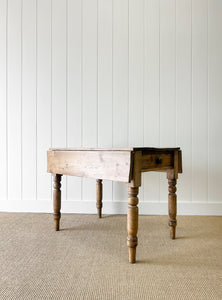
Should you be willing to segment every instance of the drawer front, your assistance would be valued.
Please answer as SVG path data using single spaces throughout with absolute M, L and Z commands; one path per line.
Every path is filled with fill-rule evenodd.
M 142 171 L 154 170 L 161 170 L 173 168 L 174 162 L 174 154 L 172 153 L 165 154 L 161 153 L 157 154 L 156 153 L 154 154 L 147 154 L 142 156 Z

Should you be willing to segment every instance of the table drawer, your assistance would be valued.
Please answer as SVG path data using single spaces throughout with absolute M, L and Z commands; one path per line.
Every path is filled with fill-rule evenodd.
M 174 153 L 165 154 L 161 153 L 157 154 L 156 153 L 154 154 L 147 154 L 142 156 L 142 173 L 143 171 L 165 169 L 173 168 L 174 164 Z

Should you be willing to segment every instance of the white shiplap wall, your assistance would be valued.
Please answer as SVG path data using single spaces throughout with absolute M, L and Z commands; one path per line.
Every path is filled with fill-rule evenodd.
M 221 154 L 222 142 L 222 37 L 222 0 L 214 0 L 47 0 L 0 0 L 0 200 L 0 211 L 51 211 L 51 177 L 46 172 L 46 150 L 51 146 L 127 147 L 132 146 L 181 147 L 183 152 L 183 174 L 178 178 L 178 214 L 222 214 L 222 158 Z M 63 177 L 63 211 L 95 213 L 95 180 Z M 164 174 L 146 173 L 143 177 L 143 186 L 140 191 L 140 214 L 167 214 L 167 183 Z M 127 197 L 125 184 L 108 182 L 104 183 L 104 213 L 125 213 Z

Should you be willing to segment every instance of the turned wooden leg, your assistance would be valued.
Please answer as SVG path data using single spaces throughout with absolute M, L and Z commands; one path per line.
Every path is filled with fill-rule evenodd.
M 54 226 L 56 231 L 60 230 L 59 229 L 59 224 L 61 215 L 60 211 L 61 207 L 61 189 L 60 191 L 61 185 L 61 179 L 62 175 L 56 174 L 53 177 L 54 181 L 53 188 L 54 188 L 53 193 L 53 203 L 54 215 L 53 213 L 54 219 Z
M 135 263 L 136 261 L 136 250 L 137 244 L 138 238 L 137 240 L 138 222 L 138 206 L 137 208 L 138 200 L 138 196 L 137 198 L 139 188 L 138 187 L 134 187 L 128 186 L 128 206 L 127 225 L 128 235 L 127 240 L 127 244 L 129 248 L 129 262 L 131 263 Z
M 168 199 L 168 203 L 169 219 L 170 235 L 171 239 L 175 239 L 176 229 L 177 222 L 176 218 L 177 212 L 177 205 L 176 184 L 177 180 L 175 175 L 174 170 L 169 170 L 167 171 L 168 185 L 168 192 L 169 190 Z
M 98 217 L 101 218 L 102 204 L 102 180 L 98 179 L 96 181 L 96 201 L 97 199 L 96 205 L 97 209 Z

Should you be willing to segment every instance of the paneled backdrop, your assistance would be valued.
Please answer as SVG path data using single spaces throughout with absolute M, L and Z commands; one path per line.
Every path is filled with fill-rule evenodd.
M 132 146 L 181 147 L 183 152 L 183 172 L 178 181 L 178 214 L 222 214 L 222 11 L 222 0 L 38 0 L 0 0 L 0 211 L 26 211 L 47 212 L 52 211 L 51 190 L 51 175 L 46 173 L 46 151 L 50 146 L 63 147 L 125 147 Z M 63 196 L 62 208 L 64 212 L 74 212 L 95 213 L 95 180 L 64 177 L 62 190 Z M 143 175 L 143 185 L 140 191 L 140 214 L 167 214 L 167 182 L 164 174 L 151 173 Z M 126 184 L 114 183 L 107 181 L 104 185 L 104 213 L 126 213 L 127 204 Z

